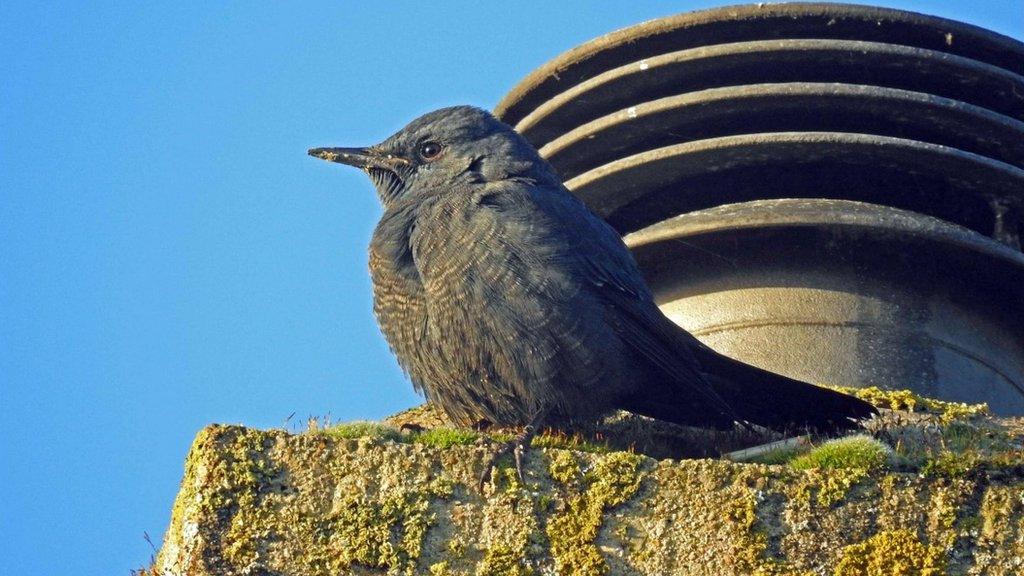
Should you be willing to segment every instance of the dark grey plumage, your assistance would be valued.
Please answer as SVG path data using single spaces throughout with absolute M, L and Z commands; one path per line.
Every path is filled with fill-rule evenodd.
M 657 307 L 633 259 L 617 233 L 565 189 L 549 164 L 516 132 L 481 109 L 459 106 L 428 113 L 379 145 L 364 149 L 327 148 L 310 150 L 311 155 L 360 167 L 372 177 L 385 211 L 370 243 L 370 266 L 374 289 L 374 308 L 383 333 L 416 388 L 457 422 L 466 425 L 484 421 L 499 425 L 555 424 L 594 418 L 619 408 L 686 425 L 726 428 L 741 420 L 773 428 L 806 427 L 822 429 L 851 426 L 849 418 L 863 418 L 875 412 L 868 404 L 848 396 L 776 375 L 719 355 L 667 319 Z

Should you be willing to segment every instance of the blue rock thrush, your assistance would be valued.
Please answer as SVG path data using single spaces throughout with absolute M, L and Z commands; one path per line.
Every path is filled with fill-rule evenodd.
M 776 429 L 809 428 L 823 431 L 854 427 L 854 420 L 876 413 L 871 405 L 850 396 L 774 374 L 718 354 L 662 315 L 621 237 L 564 187 L 553 169 L 523 137 L 484 110 L 461 105 L 426 114 L 380 144 L 366 148 L 316 148 L 309 155 L 363 169 L 373 181 L 384 210 L 369 247 L 375 312 L 383 333 L 415 388 L 459 425 L 487 424 L 525 427 L 522 435 L 498 452 L 514 451 L 521 474 L 520 456 L 539 426 L 568 426 L 619 409 L 683 425 L 727 429 L 740 422 Z

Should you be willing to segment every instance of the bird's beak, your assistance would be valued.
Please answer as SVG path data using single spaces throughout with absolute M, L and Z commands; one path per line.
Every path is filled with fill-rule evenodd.
M 379 158 L 366 148 L 313 148 L 308 151 L 308 155 L 332 162 L 344 164 L 363 169 L 379 164 Z

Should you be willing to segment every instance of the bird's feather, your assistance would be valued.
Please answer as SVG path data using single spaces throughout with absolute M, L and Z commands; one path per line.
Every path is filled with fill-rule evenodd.
M 516 132 L 480 109 L 457 106 L 428 114 L 377 146 L 338 158 L 384 168 L 374 179 L 386 210 L 370 242 L 375 308 L 383 333 L 416 386 L 458 423 L 469 424 L 483 419 L 499 425 L 524 425 L 549 416 L 553 422 L 590 419 L 620 408 L 682 424 L 726 428 L 738 420 L 779 428 L 805 425 L 823 428 L 873 411 L 861 401 L 776 375 L 719 355 L 661 314 L 630 252 L 615 231 L 564 188 L 550 165 Z M 422 157 L 423 143 L 430 143 L 430 158 Z

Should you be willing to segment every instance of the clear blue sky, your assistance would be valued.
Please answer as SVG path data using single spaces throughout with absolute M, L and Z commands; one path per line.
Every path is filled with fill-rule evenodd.
M 335 419 L 375 419 L 419 403 L 382 342 L 372 317 L 365 247 L 379 212 L 370 184 L 362 174 L 308 158 L 308 146 L 373 144 L 421 113 L 447 104 L 470 103 L 490 108 L 526 73 L 566 49 L 605 32 L 651 18 L 715 4 L 711 2 L 590 3 L 348 2 L 213 4 L 184 2 L 62 3 L 0 1 L 0 574 L 112 575 L 144 565 L 150 554 L 143 532 L 159 542 L 168 521 L 187 449 L 196 432 L 211 421 L 271 427 L 326 414 Z M 1024 36 L 1023 0 L 891 1 L 892 5 L 964 20 L 1019 37 Z

